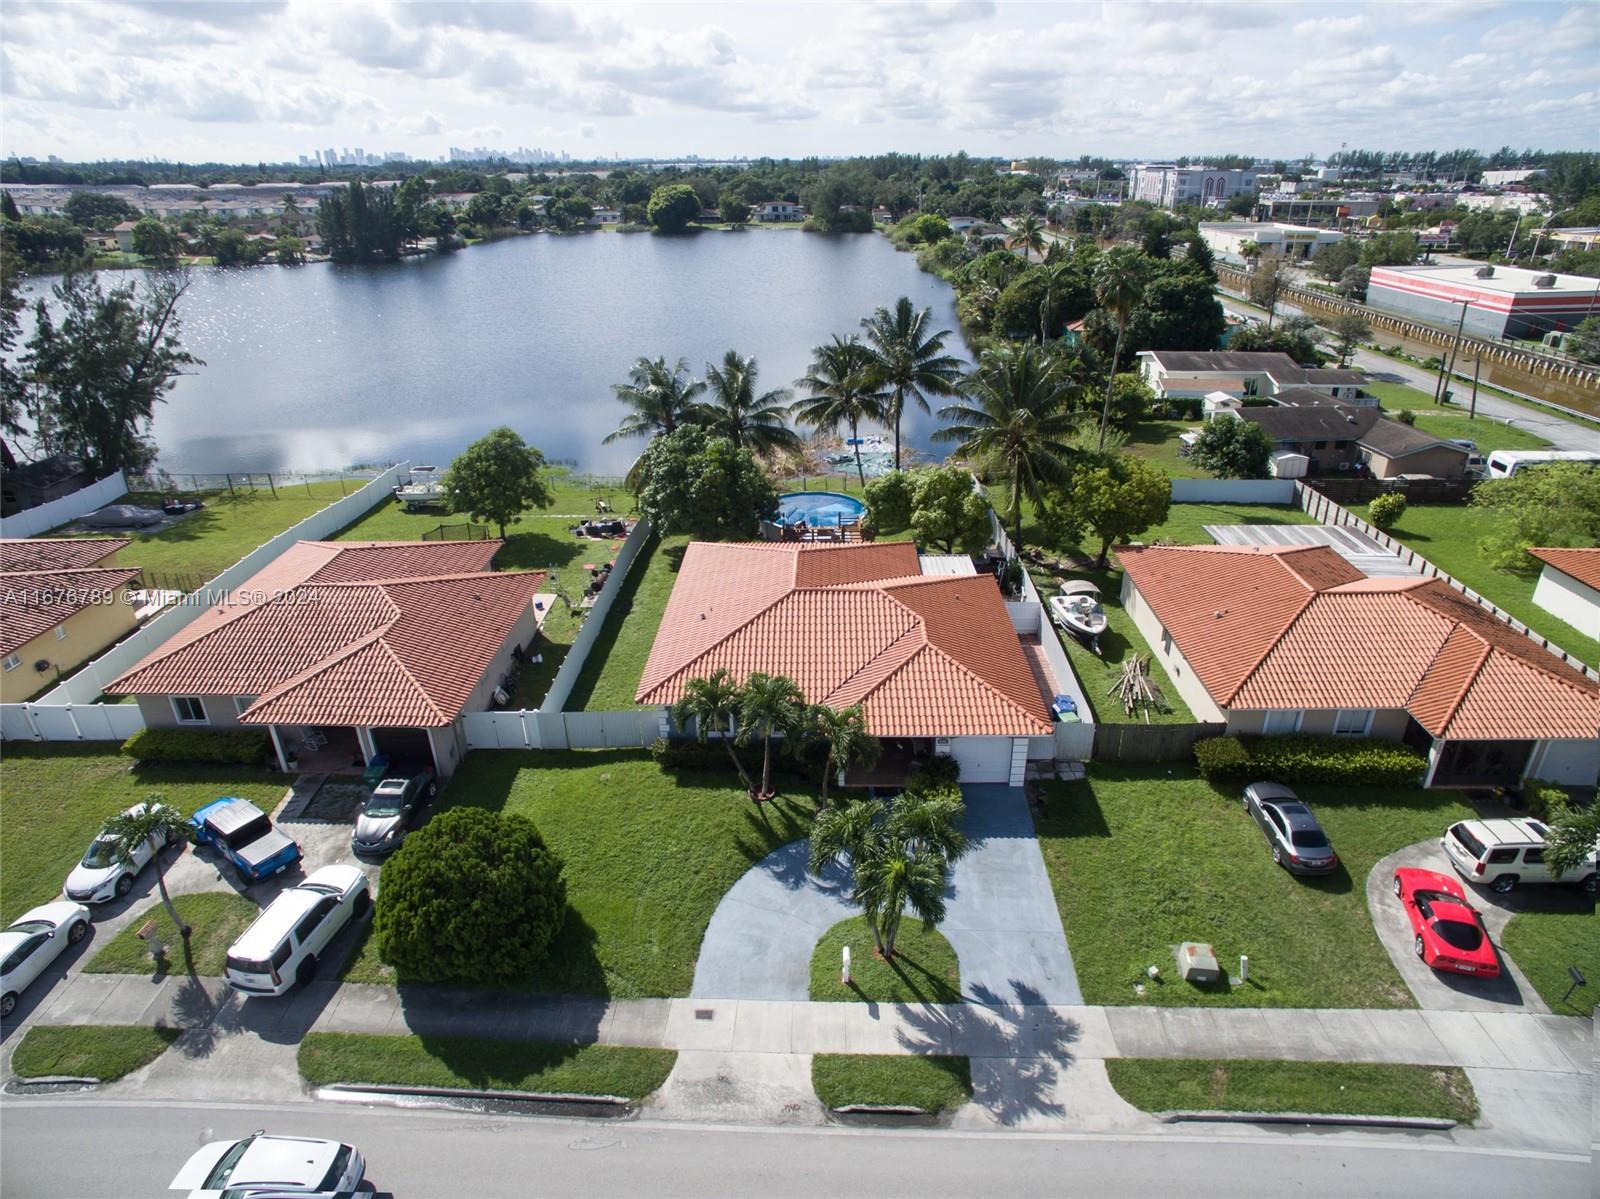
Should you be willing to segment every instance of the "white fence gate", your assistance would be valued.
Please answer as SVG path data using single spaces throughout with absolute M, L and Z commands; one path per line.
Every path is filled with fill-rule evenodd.
M 633 748 L 648 747 L 660 736 L 665 710 L 659 706 L 634 710 L 595 712 L 500 711 L 470 713 L 463 719 L 468 749 L 554 749 Z

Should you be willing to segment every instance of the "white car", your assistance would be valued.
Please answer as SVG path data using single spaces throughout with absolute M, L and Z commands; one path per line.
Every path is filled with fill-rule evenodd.
M 91 843 L 80 862 L 69 874 L 62 891 L 66 898 L 80 903 L 97 904 L 125 896 L 133 886 L 136 876 L 160 849 L 166 846 L 166 835 L 158 836 L 154 850 L 148 841 L 140 843 L 132 852 L 130 865 L 120 862 L 116 855 L 117 841 L 103 831 Z M 142 813 L 147 805 L 141 804 L 128 809 L 123 815 L 134 816 Z
M 225 980 L 234 990 L 253 995 L 280 995 L 310 981 L 327 946 L 352 919 L 365 915 L 372 905 L 368 882 L 358 866 L 335 864 L 318 869 L 298 885 L 283 890 L 231 946 L 225 960 Z
M 169 1189 L 190 1191 L 190 1199 L 204 1199 L 221 1194 L 234 1195 L 291 1194 L 309 1196 L 348 1195 L 356 1191 L 364 1176 L 365 1164 L 361 1153 L 350 1145 L 331 1140 L 273 1135 L 258 1130 L 241 1140 L 212 1141 L 193 1154 L 170 1185 Z
M 48 967 L 68 945 L 77 945 L 89 931 L 89 910 L 79 903 L 58 901 L 33 908 L 0 933 L 0 1017 L 9 1016 L 15 1007 L 20 993 Z

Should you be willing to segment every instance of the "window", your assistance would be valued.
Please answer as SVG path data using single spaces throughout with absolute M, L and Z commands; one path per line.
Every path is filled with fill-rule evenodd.
M 1374 713 L 1373 709 L 1348 709 L 1337 712 L 1333 729 L 1334 735 L 1365 737 L 1370 731 Z
M 1513 848 L 1498 848 L 1490 851 L 1487 860 L 1492 864 L 1509 864 L 1516 860 L 1518 851 Z
M 198 697 L 188 696 L 174 696 L 171 701 L 178 723 L 206 724 L 208 720 L 202 700 Z
M 21 666 L 22 660 L 19 654 L 12 653 L 5 657 L 3 665 L 5 671 L 9 672 L 16 669 Z
M 1169 631 L 1163 628 L 1161 638 L 1161 642 L 1162 652 L 1164 656 L 1170 656 L 1173 649 L 1173 640 Z
M 255 697 L 251 696 L 236 696 L 233 701 L 236 710 L 236 714 L 241 715 L 255 702 Z
M 1262 732 L 1266 735 L 1277 735 L 1292 734 L 1298 732 L 1301 726 L 1302 712 L 1298 710 L 1268 710 L 1265 715 Z
M 1543 865 L 1545 851 L 1542 846 L 1537 848 L 1531 848 L 1525 851 L 1523 860 L 1525 865 Z
M 64 624 L 56 626 L 54 631 L 55 639 L 59 641 L 67 640 L 68 634 Z

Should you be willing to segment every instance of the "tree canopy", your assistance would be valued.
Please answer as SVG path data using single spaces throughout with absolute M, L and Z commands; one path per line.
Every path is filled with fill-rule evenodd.
M 1205 423 L 1189 456 L 1195 464 L 1222 478 L 1263 478 L 1267 476 L 1272 448 L 1271 440 L 1263 428 L 1255 422 L 1228 417 L 1219 417 Z
M 453 512 L 468 513 L 473 521 L 487 521 L 496 524 L 503 539 L 507 525 L 516 523 L 525 509 L 550 507 L 554 501 L 542 475 L 545 457 L 510 428 L 501 426 L 469 445 L 452 463 L 444 479 L 445 496 Z
M 661 232 L 675 233 L 684 231 L 700 212 L 702 201 L 693 187 L 680 183 L 663 185 L 653 191 L 648 202 L 647 212 L 649 223 Z
M 640 508 L 661 533 L 686 532 L 708 539 L 753 539 L 761 519 L 774 519 L 778 513 L 777 489 L 751 450 L 738 448 L 728 438 L 713 436 L 701 427 L 687 426 L 653 440 L 642 454 L 636 469 Z
M 1529 576 L 1540 571 L 1542 564 L 1526 552 L 1529 547 L 1593 547 L 1600 543 L 1600 469 L 1586 463 L 1558 462 L 1522 468 L 1506 478 L 1484 480 L 1473 489 L 1471 503 L 1493 522 L 1492 531 L 1480 541 L 1480 550 L 1496 569 Z

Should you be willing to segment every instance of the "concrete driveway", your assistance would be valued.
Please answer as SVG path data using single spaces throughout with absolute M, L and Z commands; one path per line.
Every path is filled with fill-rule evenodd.
M 1496 979 L 1480 979 L 1438 972 L 1424 965 L 1415 953 L 1412 926 L 1391 886 L 1395 868 L 1405 866 L 1431 870 L 1460 881 L 1438 841 L 1430 839 L 1407 847 L 1378 861 L 1365 882 L 1367 903 L 1380 941 L 1422 1009 L 1477 1012 L 1521 1011 L 1547 1015 L 1550 1009 L 1500 946 L 1503 930 L 1513 914 L 1528 907 L 1526 890 L 1502 896 L 1485 889 L 1462 884 L 1472 905 L 1481 912 L 1491 940 L 1498 950 L 1503 973 Z

